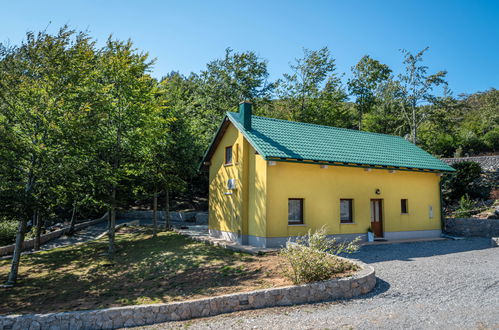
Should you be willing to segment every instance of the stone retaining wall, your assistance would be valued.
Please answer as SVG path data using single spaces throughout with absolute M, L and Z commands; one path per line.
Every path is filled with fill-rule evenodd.
M 170 221 L 187 222 L 192 222 L 198 224 L 208 224 L 208 212 L 177 212 L 171 211 L 170 214 Z M 149 210 L 134 210 L 132 211 L 120 211 L 117 215 L 119 219 L 129 219 L 133 220 L 138 219 L 152 219 L 153 215 L 153 211 Z M 158 221 L 165 221 L 165 211 L 158 210 Z
M 68 227 L 57 230 L 48 233 L 40 236 L 40 246 L 47 242 L 51 240 L 59 237 L 63 235 L 68 232 L 69 228 Z M 87 227 L 101 222 L 107 219 L 107 212 L 101 218 L 84 222 L 82 223 L 75 224 L 75 230 L 79 230 Z M 0 247 L 0 257 L 13 254 L 15 248 L 15 244 L 6 246 Z M 28 250 L 34 248 L 35 243 L 35 239 L 32 239 L 23 241 L 23 251 Z
M 108 329 L 126 327 L 139 326 L 170 321 L 185 320 L 193 318 L 211 316 L 219 314 L 243 310 L 317 302 L 343 298 L 350 298 L 370 292 L 376 286 L 376 279 L 374 270 L 371 266 L 361 263 L 357 263 L 362 269 L 353 276 L 308 284 L 302 285 L 253 291 L 175 303 L 146 305 L 121 307 L 98 310 L 43 314 L 0 316 L 0 329 Z
M 463 218 L 450 218 L 445 220 L 445 232 L 450 235 L 458 236 L 473 237 L 499 237 L 499 219 L 485 219 Z

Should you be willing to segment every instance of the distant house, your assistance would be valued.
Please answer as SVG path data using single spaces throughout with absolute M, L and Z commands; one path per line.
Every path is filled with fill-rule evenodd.
M 436 237 L 441 233 L 440 177 L 442 172 L 455 171 L 451 167 L 400 137 L 332 127 L 253 116 L 251 103 L 240 103 L 239 113 L 227 113 L 204 157 L 203 165 L 209 167 L 209 230 L 211 235 L 259 247 L 276 247 L 284 245 L 288 238 L 306 234 L 309 230 L 326 226 L 328 234 L 348 239 L 360 236 L 365 237 L 370 226 L 377 236 L 389 240 L 398 239 Z

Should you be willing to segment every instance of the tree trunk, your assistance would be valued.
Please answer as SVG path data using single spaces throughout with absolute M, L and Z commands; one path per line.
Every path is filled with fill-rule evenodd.
M 108 235 L 109 241 L 108 254 L 109 258 L 113 258 L 115 253 L 115 235 L 116 213 L 116 207 L 115 203 L 116 195 L 116 188 L 117 187 L 113 186 L 111 200 L 110 214 L 109 221 Z
M 35 211 L 35 215 L 36 227 L 34 249 L 36 251 L 40 250 L 40 249 L 41 241 L 40 243 L 41 237 L 42 219 L 38 211 Z
M 416 107 L 414 104 L 412 107 L 412 140 L 413 144 L 417 145 L 417 126 L 416 111 Z
M 15 248 L 12 259 L 11 268 L 6 285 L 15 285 L 17 278 L 21 254 L 23 246 L 24 238 L 27 225 L 27 219 L 23 218 L 19 224 L 17 233 L 16 237 Z
M 153 205 L 153 237 L 156 237 L 157 233 L 157 226 L 158 202 L 157 193 L 157 189 L 155 186 L 154 190 Z
M 69 228 L 68 235 L 73 235 L 76 221 L 76 201 L 74 201 L 73 206 L 72 214 L 70 222 L 70 226 Z
M 170 212 L 169 197 L 169 193 L 168 189 L 165 189 L 165 229 L 170 229 Z

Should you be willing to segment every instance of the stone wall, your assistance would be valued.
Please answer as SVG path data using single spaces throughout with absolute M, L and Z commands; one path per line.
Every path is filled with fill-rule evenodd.
M 56 230 L 40 236 L 40 244 L 42 245 L 47 242 L 51 240 L 59 237 L 65 234 L 69 229 L 69 227 Z M 88 221 L 80 223 L 75 224 L 75 230 L 79 230 L 106 220 L 107 218 L 107 212 L 105 215 L 98 219 Z M 15 244 L 6 246 L 0 247 L 0 256 L 4 256 L 13 254 L 15 248 Z M 35 243 L 35 239 L 32 239 L 23 241 L 23 251 L 28 250 L 34 248 Z
M 185 320 L 193 318 L 211 316 L 219 314 L 243 310 L 317 302 L 358 296 L 369 292 L 376 286 L 376 279 L 374 269 L 370 266 L 362 263 L 358 263 L 362 269 L 353 276 L 308 284 L 302 285 L 260 290 L 175 303 L 146 305 L 121 307 L 98 310 L 58 313 L 0 316 L 0 329 L 107 329 L 145 325 L 169 321 Z
M 470 157 L 448 158 L 442 158 L 441 160 L 452 166 L 454 164 L 465 161 L 471 161 L 479 163 L 483 170 L 483 171 L 487 171 L 492 172 L 499 171 L 499 155 L 492 155 L 490 156 L 480 156 Z
M 445 233 L 451 235 L 457 236 L 472 237 L 499 237 L 499 219 L 486 219 L 464 218 L 450 218 L 445 220 Z
M 170 214 L 170 220 L 180 222 L 192 222 L 198 224 L 208 224 L 208 212 L 175 212 L 171 211 Z M 122 211 L 118 212 L 118 218 L 121 219 L 139 220 L 142 219 L 152 219 L 153 215 L 153 211 L 149 210 L 135 210 L 133 211 Z M 158 221 L 165 221 L 165 211 L 158 210 Z

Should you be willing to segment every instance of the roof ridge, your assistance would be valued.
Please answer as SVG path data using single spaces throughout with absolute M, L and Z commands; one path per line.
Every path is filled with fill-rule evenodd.
M 321 127 L 332 129 L 342 130 L 346 131 L 366 134 L 371 135 L 387 136 L 390 137 L 402 139 L 405 141 L 410 142 L 400 136 L 388 134 L 374 132 L 364 131 L 346 128 L 319 124 L 315 124 L 303 122 L 287 120 L 283 119 L 268 117 L 267 117 L 252 115 L 252 117 L 255 117 L 261 119 L 275 121 L 286 122 L 304 126 L 308 126 Z M 227 112 L 229 113 L 233 115 L 235 115 L 239 113 L 237 112 Z

